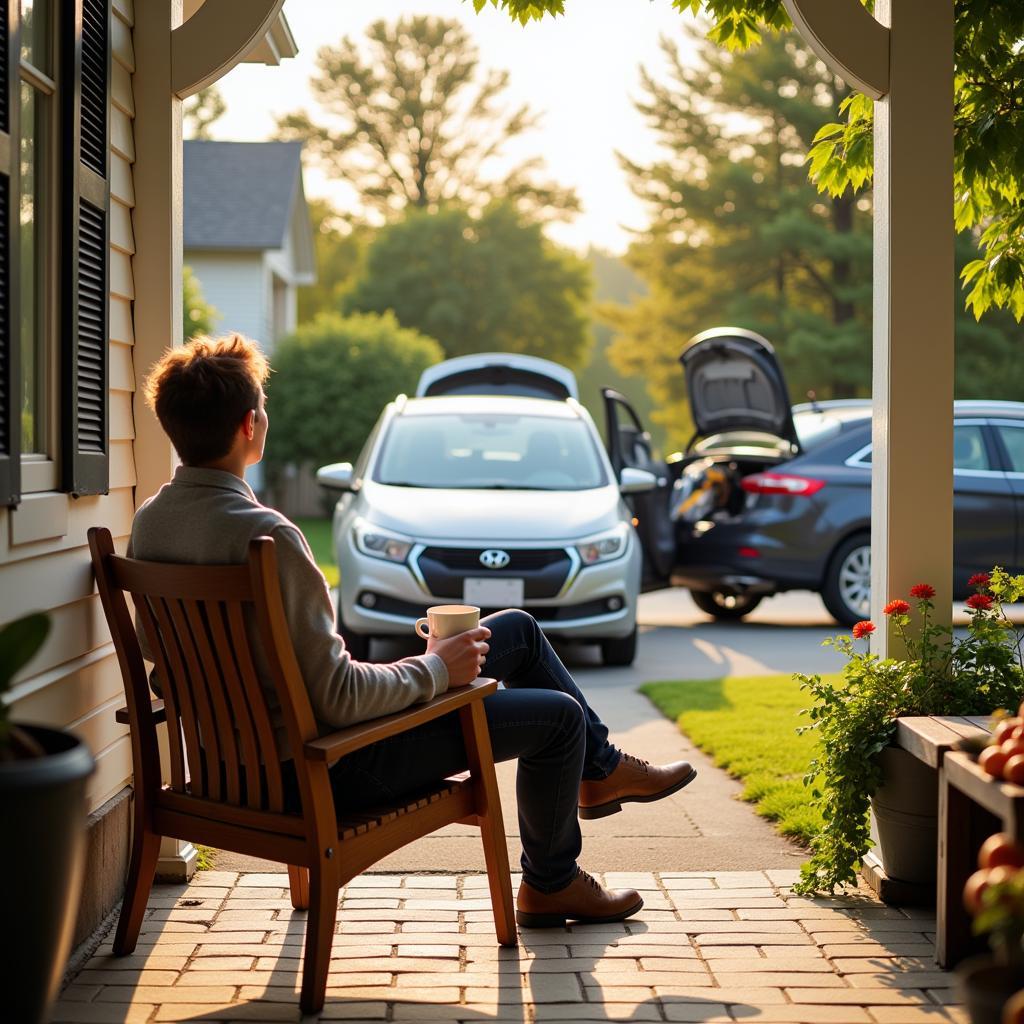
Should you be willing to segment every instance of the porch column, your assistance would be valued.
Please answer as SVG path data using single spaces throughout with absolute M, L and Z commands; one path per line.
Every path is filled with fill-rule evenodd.
M 834 72 L 875 98 L 872 542 L 872 618 L 879 626 L 872 647 L 879 655 L 900 654 L 883 627 L 882 606 L 892 597 L 906 597 L 914 583 L 926 582 L 935 587 L 936 620 L 949 624 L 951 615 L 953 510 L 952 442 L 954 283 L 952 196 L 953 152 L 953 0 L 876 0 L 874 21 L 857 0 L 784 0 L 789 13 L 809 44 Z
M 953 559 L 954 230 L 953 221 L 953 0 L 879 0 L 874 11 L 890 29 L 890 91 L 875 107 L 872 539 L 872 617 L 878 626 L 872 649 L 882 656 L 902 653 L 883 625 L 882 608 L 889 598 L 907 598 L 912 585 L 925 582 L 935 587 L 935 619 L 948 625 L 951 620 Z
M 145 59 L 138 62 L 133 79 L 136 114 L 134 129 L 136 157 L 133 172 L 136 205 L 132 215 L 136 248 L 133 264 L 136 293 L 134 308 L 134 369 L 137 387 L 134 400 L 136 485 L 135 500 L 137 507 L 171 478 L 176 461 L 172 446 L 145 404 L 141 386 L 150 368 L 167 347 L 182 346 L 182 155 L 181 102 L 172 93 L 171 31 L 182 21 L 181 0 L 146 0 L 135 5 L 134 47 Z M 197 852 L 190 842 L 164 838 L 156 874 L 164 880 L 187 881 L 196 871 Z M 164 774 L 168 774 L 165 730 L 159 730 Z

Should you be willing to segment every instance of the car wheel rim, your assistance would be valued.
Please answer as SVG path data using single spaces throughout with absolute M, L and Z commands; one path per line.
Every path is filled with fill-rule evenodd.
M 854 614 L 866 617 L 870 614 L 870 590 L 871 562 L 870 547 L 864 545 L 851 550 L 840 566 L 838 577 L 840 595 L 844 603 Z

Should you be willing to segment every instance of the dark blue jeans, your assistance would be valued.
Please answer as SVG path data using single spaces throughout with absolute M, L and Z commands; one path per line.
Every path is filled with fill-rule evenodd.
M 602 779 L 615 768 L 622 754 L 608 741 L 608 730 L 591 708 L 532 616 L 520 610 L 504 610 L 481 620 L 491 631 L 489 654 L 480 674 L 501 680 L 505 687 L 483 701 L 496 761 L 518 758 L 517 795 L 524 878 L 539 891 L 554 892 L 573 880 L 582 839 L 576 810 L 580 779 Z M 352 809 L 392 800 L 469 767 L 458 715 L 446 716 L 346 756 L 330 768 L 337 806 Z

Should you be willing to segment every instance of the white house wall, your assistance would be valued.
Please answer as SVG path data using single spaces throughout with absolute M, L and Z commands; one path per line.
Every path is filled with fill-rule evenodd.
M 216 332 L 236 331 L 263 343 L 271 337 L 270 299 L 267 293 L 269 276 L 265 268 L 263 253 L 213 252 L 186 250 L 185 261 L 200 283 L 204 299 L 217 310 Z
M 76 499 L 57 493 L 26 496 L 17 510 L 1 510 L 5 521 L 0 529 L 0 623 L 37 609 L 47 609 L 54 623 L 44 648 L 17 679 L 11 694 L 15 719 L 71 729 L 88 742 L 98 766 L 89 784 L 90 811 L 97 809 L 130 782 L 131 759 L 126 727 L 114 722 L 114 710 L 123 703 L 122 683 L 91 572 L 86 536 L 89 526 L 104 525 L 111 529 L 118 551 L 125 549 L 134 510 L 135 460 L 132 404 L 134 388 L 132 303 L 135 298 L 132 265 L 135 248 L 131 216 L 135 201 L 133 181 L 133 0 L 113 0 L 113 48 L 111 130 L 111 217 L 109 365 L 110 457 L 110 494 Z

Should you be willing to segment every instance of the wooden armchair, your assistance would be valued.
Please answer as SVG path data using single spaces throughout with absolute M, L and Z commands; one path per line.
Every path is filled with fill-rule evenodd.
M 401 712 L 320 737 L 287 629 L 272 538 L 253 540 L 247 564 L 209 567 L 143 562 L 116 556 L 108 529 L 91 528 L 89 543 L 99 591 L 122 673 L 128 706 L 118 716 L 130 725 L 135 791 L 134 830 L 125 896 L 113 946 L 116 956 L 134 951 L 154 876 L 161 837 L 170 835 L 288 864 L 292 906 L 309 910 L 300 1000 L 303 1012 L 319 1011 L 324 1001 L 340 887 L 382 857 L 416 839 L 457 821 L 481 828 L 498 941 L 509 946 L 517 944 L 506 846 L 492 753 L 482 698 L 496 689 L 495 680 L 482 680 Z M 328 774 L 329 763 L 363 747 L 455 711 L 460 716 L 468 755 L 469 778 L 444 780 L 414 800 L 353 815 L 337 814 Z M 266 695 L 256 676 L 245 619 L 257 625 L 291 746 L 302 811 L 290 813 L 285 804 L 281 761 Z M 143 657 L 125 594 L 130 594 L 158 669 L 164 700 L 152 701 Z M 167 723 L 171 782 L 162 784 L 156 726 Z

